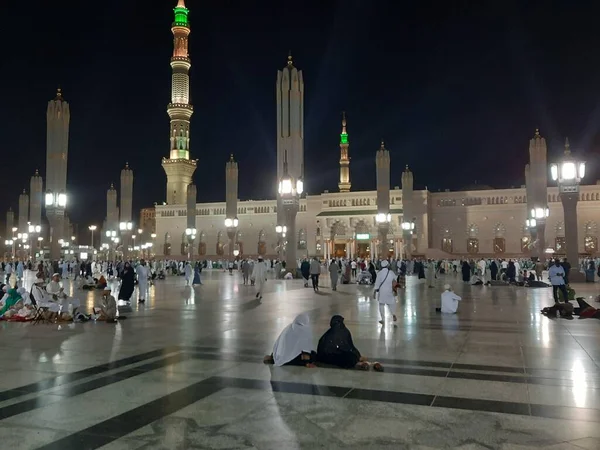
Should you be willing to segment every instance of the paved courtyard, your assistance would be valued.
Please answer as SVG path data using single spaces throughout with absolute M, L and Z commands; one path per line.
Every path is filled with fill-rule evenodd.
M 269 281 L 262 303 L 254 299 L 254 288 L 241 285 L 241 276 L 216 271 L 204 272 L 204 286 L 186 287 L 181 276 L 157 282 L 146 305 L 134 307 L 127 319 L 115 325 L 97 322 L 63 325 L 0 324 L 0 447 L 4 449 L 279 449 L 571 449 L 600 449 L 600 322 L 596 320 L 551 320 L 540 315 L 539 309 L 552 303 L 550 289 L 467 286 L 452 275 L 439 278 L 433 290 L 411 278 L 399 299 L 397 324 L 378 325 L 378 310 L 370 287 L 346 285 L 333 292 L 327 283 L 318 295 L 298 281 Z M 361 353 L 385 365 L 385 373 L 267 366 L 261 362 L 281 330 L 300 312 L 308 312 L 313 323 L 315 343 L 328 326 L 332 314 L 343 314 Z M 442 316 L 434 312 L 444 282 L 450 282 L 463 299 L 457 316 Z M 580 296 L 598 295 L 600 284 L 575 286 Z M 74 292 L 89 307 L 99 299 L 99 293 Z

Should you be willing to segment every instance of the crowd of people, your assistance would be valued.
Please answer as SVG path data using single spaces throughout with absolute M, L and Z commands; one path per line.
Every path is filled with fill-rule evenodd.
M 148 297 L 149 286 L 157 279 L 164 279 L 167 275 L 184 276 L 186 285 L 198 286 L 203 284 L 201 274 L 204 269 L 218 269 L 233 275 L 233 271 L 240 271 L 244 285 L 254 286 L 256 298 L 261 301 L 269 272 L 273 273 L 275 278 L 294 278 L 283 260 L 265 259 L 260 256 L 256 259 L 250 258 L 212 261 L 208 260 L 191 262 L 182 260 L 130 261 L 84 261 L 72 260 L 32 262 L 28 261 L 2 262 L 0 266 L 5 294 L 0 304 L 1 317 L 32 317 L 30 297 L 38 304 L 45 305 L 50 319 L 73 319 L 81 302 L 66 295 L 60 280 L 71 279 L 78 289 L 99 290 L 104 292 L 96 314 L 109 321 L 117 319 L 108 282 L 118 280 L 119 286 L 117 300 L 121 302 L 131 302 L 137 284 L 138 302 L 143 304 Z M 316 257 L 298 260 L 299 274 L 303 279 L 305 288 L 311 286 L 316 293 L 320 290 L 320 276 L 328 275 L 332 291 L 337 289 L 338 285 L 351 283 L 373 285 L 379 305 L 380 323 L 384 324 L 387 309 L 393 322 L 397 320 L 395 309 L 397 291 L 406 287 L 406 277 L 414 275 L 429 287 L 434 287 L 436 278 L 444 274 L 456 274 L 466 283 L 474 285 L 493 284 L 513 284 L 532 287 L 552 286 L 554 299 L 569 298 L 569 274 L 573 270 L 597 271 L 600 278 L 600 260 L 582 259 L 574 269 L 566 259 L 546 264 L 525 259 L 494 259 L 490 258 L 443 260 L 416 258 L 408 260 L 395 258 L 381 260 L 336 258 L 324 261 Z M 450 285 L 446 285 L 437 311 L 444 313 L 456 313 L 460 297 L 452 291 Z M 14 293 L 8 283 L 11 277 L 16 280 Z M 548 271 L 548 279 L 542 279 L 544 271 Z

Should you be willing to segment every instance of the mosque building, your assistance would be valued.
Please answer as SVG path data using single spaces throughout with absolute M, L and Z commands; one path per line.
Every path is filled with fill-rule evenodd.
M 195 203 L 195 219 L 188 220 L 188 212 L 194 213 L 187 203 L 186 194 L 196 167 L 196 160 L 190 159 L 190 120 L 193 110 L 189 100 L 189 71 L 191 64 L 188 53 L 189 24 L 188 11 L 183 0 L 178 0 L 172 30 L 174 37 L 174 51 L 172 59 L 172 97 L 167 109 L 171 120 L 169 158 L 164 158 L 162 164 L 167 176 L 166 204 L 155 205 L 155 229 L 154 252 L 158 258 L 165 257 L 176 259 L 221 259 L 262 255 L 269 258 L 284 258 L 286 252 L 295 251 L 296 257 L 356 257 L 405 256 L 444 257 L 483 256 L 512 257 L 554 252 L 561 255 L 565 249 L 565 227 L 562 204 L 557 186 L 548 187 L 545 140 L 537 130 L 529 143 L 530 163 L 526 169 L 527 186 L 511 189 L 495 189 L 481 185 L 461 191 L 432 192 L 412 189 L 414 174 L 398 160 L 391 158 L 391 188 L 389 194 L 389 225 L 385 244 L 378 232 L 377 191 L 353 191 L 351 182 L 349 125 L 344 114 L 341 121 L 339 192 L 324 192 L 315 196 L 300 192 L 297 208 L 293 218 L 293 233 L 282 232 L 282 199 L 236 201 L 237 216 L 231 217 L 231 202 Z M 299 181 L 303 176 L 303 101 L 304 89 L 302 71 L 296 69 L 290 57 L 284 68 L 277 73 L 277 112 L 287 121 L 278 124 L 278 176 L 288 169 Z M 598 255 L 598 222 L 600 218 L 600 185 L 580 185 L 577 218 L 579 254 Z M 533 207 L 547 211 L 535 230 L 525 225 Z M 380 149 L 385 151 L 385 143 L 381 142 Z M 373 152 L 374 170 L 376 145 Z M 222 163 L 231 165 L 233 159 Z

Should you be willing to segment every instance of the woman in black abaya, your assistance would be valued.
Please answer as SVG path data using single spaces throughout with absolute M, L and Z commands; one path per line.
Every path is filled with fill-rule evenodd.
M 133 293 L 134 289 L 134 271 L 129 262 L 126 262 L 123 271 L 121 275 L 121 286 L 119 292 L 118 299 L 121 300 L 129 301 Z
M 471 268 L 468 262 L 466 260 L 462 262 L 462 266 L 461 270 L 462 274 L 462 278 L 464 282 L 469 282 L 471 278 Z
M 317 361 L 321 363 L 348 369 L 353 368 L 364 370 L 369 370 L 369 364 L 366 358 L 361 355 L 358 349 L 354 346 L 351 334 L 344 324 L 344 319 L 341 315 L 336 315 L 331 318 L 330 327 L 319 340 L 317 351 Z M 382 365 L 376 362 L 372 365 L 375 371 L 383 371 Z

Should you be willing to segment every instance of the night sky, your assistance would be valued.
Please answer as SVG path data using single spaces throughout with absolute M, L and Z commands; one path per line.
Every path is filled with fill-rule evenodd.
M 528 142 L 537 126 L 549 144 L 549 161 L 561 153 L 565 136 L 570 138 L 572 150 L 583 153 L 588 162 L 588 184 L 600 177 L 600 74 L 598 18 L 600 7 L 592 2 L 508 2 L 297 1 L 186 0 L 190 10 L 191 98 L 195 109 L 191 129 L 191 157 L 199 159 L 195 176 L 199 201 L 224 201 L 224 166 L 231 152 L 240 163 L 240 199 L 275 198 L 275 72 L 284 66 L 290 49 L 296 66 L 305 73 L 305 185 L 308 193 L 337 190 L 341 111 L 347 111 L 353 190 L 375 189 L 375 154 L 382 136 L 392 155 L 392 186 L 400 184 L 400 173 L 406 163 L 413 169 L 417 188 L 454 189 L 477 182 L 501 188 L 524 184 L 523 170 L 528 158 Z M 3 156 L 1 217 L 10 205 L 16 210 L 19 195 L 36 168 L 45 175 L 46 107 L 60 85 L 72 111 L 68 171 L 71 219 L 86 228 L 91 222 L 100 225 L 106 213 L 105 195 L 111 181 L 118 187 L 120 171 L 127 160 L 134 171 L 134 218 L 141 207 L 164 201 L 166 178 L 159 162 L 169 151 L 169 120 L 165 108 L 170 99 L 172 37 L 170 29 L 175 1 L 107 0 L 100 2 L 30 0 L 1 2 L 2 37 L 0 141 Z

